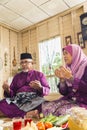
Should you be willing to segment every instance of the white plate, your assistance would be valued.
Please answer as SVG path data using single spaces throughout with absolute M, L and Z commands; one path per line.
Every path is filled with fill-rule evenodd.
M 0 125 L 4 123 L 4 120 L 0 120 Z
M 6 122 L 2 124 L 3 127 L 12 126 L 13 122 L 12 124 L 12 121 L 8 121 L 10 122 Z

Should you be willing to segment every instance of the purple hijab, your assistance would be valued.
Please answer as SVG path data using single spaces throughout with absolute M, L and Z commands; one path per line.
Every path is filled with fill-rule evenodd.
M 75 44 L 71 44 L 69 45 L 64 47 L 63 50 L 65 50 L 69 52 L 71 54 L 72 58 L 72 62 L 70 66 L 66 66 L 72 71 L 73 76 L 76 78 L 80 77 L 79 78 L 80 80 L 82 76 L 83 76 L 85 68 L 87 65 L 87 57 L 83 52 L 79 45 Z

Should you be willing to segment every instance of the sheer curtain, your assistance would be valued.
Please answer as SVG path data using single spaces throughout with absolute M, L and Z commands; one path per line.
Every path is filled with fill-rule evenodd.
M 49 83 L 51 87 L 50 93 L 51 92 L 56 92 L 58 91 L 57 86 L 59 79 L 55 77 L 54 70 L 55 72 L 55 69 L 59 67 L 62 63 L 62 57 L 61 48 L 61 44 L 60 37 L 54 37 L 48 40 L 43 41 L 39 43 L 39 51 L 40 65 L 40 69 L 46 76 Z

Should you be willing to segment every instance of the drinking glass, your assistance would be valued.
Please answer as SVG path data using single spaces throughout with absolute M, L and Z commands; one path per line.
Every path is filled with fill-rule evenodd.
M 16 117 L 12 119 L 13 123 L 13 130 L 21 130 L 22 126 L 22 118 L 20 117 Z
M 27 123 L 31 123 L 32 119 L 33 118 L 24 117 L 24 126 L 28 125 L 27 124 Z

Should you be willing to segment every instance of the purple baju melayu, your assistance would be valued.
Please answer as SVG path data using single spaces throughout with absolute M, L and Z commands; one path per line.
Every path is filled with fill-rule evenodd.
M 46 95 L 48 95 L 50 88 L 47 82 L 46 78 L 43 73 L 39 72 L 35 70 L 32 70 L 28 72 L 21 72 L 19 73 L 14 77 L 12 82 L 10 86 L 10 95 L 8 95 L 5 91 L 4 93 L 5 97 L 11 97 L 11 98 L 15 96 L 16 96 L 17 93 L 24 92 L 36 92 L 38 96 L 42 97 Z M 25 117 L 23 116 L 27 113 L 25 112 L 24 111 L 19 109 L 14 103 L 8 104 L 6 100 L 7 99 L 4 99 L 0 101 L 0 111 L 2 111 L 6 116 L 11 118 L 14 117 L 20 116 L 21 117 Z M 29 86 L 29 84 L 32 80 L 33 81 L 36 80 L 40 81 L 40 82 L 42 86 L 42 90 L 40 91 L 34 89 Z
M 66 46 L 63 50 L 65 49 L 67 51 L 72 55 L 72 64 L 69 66 L 65 66 L 70 69 L 73 75 L 73 80 L 71 81 L 70 79 L 70 81 L 65 79 L 65 82 L 61 83 L 61 81 L 58 85 L 59 91 L 62 96 L 63 94 L 63 97 L 55 101 L 49 102 L 47 102 L 43 103 L 44 107 L 43 112 L 45 115 L 49 115 L 47 114 L 51 113 L 55 115 L 61 115 L 66 114 L 69 109 L 74 106 L 78 106 L 83 107 L 87 109 L 87 56 L 82 52 L 81 48 L 77 45 L 71 44 L 73 45 Z

